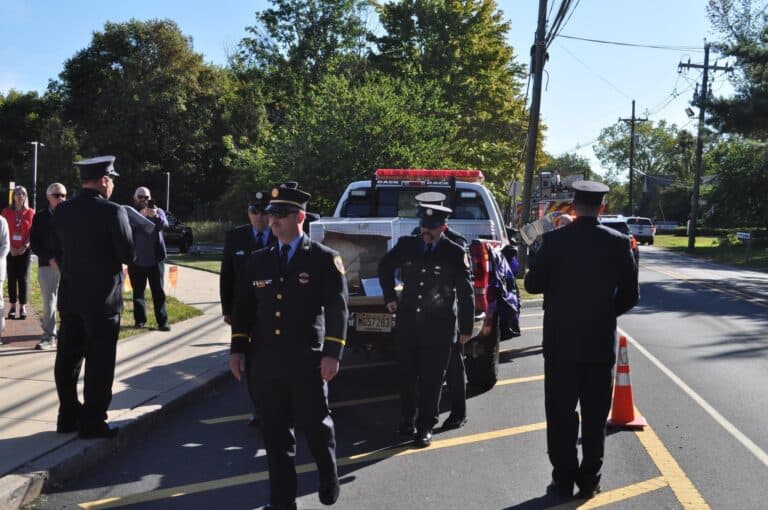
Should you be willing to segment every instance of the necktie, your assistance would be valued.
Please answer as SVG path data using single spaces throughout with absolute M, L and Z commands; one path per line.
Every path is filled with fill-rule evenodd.
M 434 248 L 432 244 L 430 243 L 426 245 L 425 256 L 426 259 L 430 259 L 432 256 L 434 252 Z
M 281 247 L 280 252 L 280 266 L 281 274 L 287 274 L 288 262 L 288 254 L 290 250 L 290 245 L 286 244 Z
M 257 236 L 256 237 L 256 241 L 257 249 L 262 249 L 264 246 L 263 238 L 264 236 L 263 232 L 258 232 Z

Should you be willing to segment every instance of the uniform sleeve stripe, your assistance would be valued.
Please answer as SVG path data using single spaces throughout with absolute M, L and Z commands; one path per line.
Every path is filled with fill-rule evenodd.
M 235 333 L 237 334 L 232 334 L 231 337 L 232 339 L 239 338 L 250 338 L 248 334 L 240 333 Z
M 338 338 L 334 337 L 327 336 L 326 335 L 325 340 L 329 340 L 335 342 L 342 344 L 340 345 L 345 345 L 346 341 L 343 339 Z

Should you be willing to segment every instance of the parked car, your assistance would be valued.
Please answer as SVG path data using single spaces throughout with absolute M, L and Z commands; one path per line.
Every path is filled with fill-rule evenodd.
M 169 226 L 163 231 L 165 242 L 167 247 L 176 247 L 182 253 L 186 253 L 192 245 L 194 241 L 193 233 L 191 228 L 180 221 L 170 213 L 166 211 L 166 215 Z
M 627 223 L 632 234 L 636 238 L 639 243 L 645 243 L 650 245 L 654 245 L 654 239 L 656 228 L 653 222 L 650 218 L 634 216 L 627 218 Z
M 618 231 L 630 237 L 631 248 L 637 264 L 639 265 L 639 253 L 638 242 L 631 232 L 626 218 L 622 216 L 609 216 L 605 215 L 598 218 L 601 224 Z

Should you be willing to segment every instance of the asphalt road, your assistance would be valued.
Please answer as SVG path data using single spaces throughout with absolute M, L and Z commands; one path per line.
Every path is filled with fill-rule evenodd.
M 768 446 L 768 392 L 765 387 L 768 364 L 768 309 L 760 299 L 768 295 L 767 275 L 719 268 L 643 247 L 641 277 L 642 305 L 620 320 L 620 327 L 631 336 L 630 357 L 635 405 L 650 424 L 643 432 L 620 431 L 608 435 L 602 494 L 589 503 L 614 508 L 766 508 L 768 465 L 763 457 Z M 437 434 L 431 448 L 410 450 L 395 434 L 398 416 L 393 367 L 384 360 L 356 355 L 346 357 L 339 377 L 331 386 L 343 493 L 335 508 L 346 510 L 403 509 L 457 509 L 498 510 L 551 508 L 559 503 L 544 495 L 550 472 L 545 445 L 541 343 L 542 310 L 528 308 L 522 316 L 523 336 L 502 343 L 500 382 L 492 391 L 469 398 L 469 423 L 463 429 Z M 248 409 L 244 389 L 233 381 L 218 388 L 146 437 L 132 442 L 102 464 L 38 500 L 33 509 L 62 509 L 66 508 L 253 509 L 267 503 L 266 463 L 259 434 L 245 425 Z M 305 445 L 299 434 L 299 508 L 322 508 L 315 495 L 316 473 Z M 741 291 L 740 281 L 748 282 L 749 291 Z M 728 287 L 720 287 L 717 280 L 726 278 Z

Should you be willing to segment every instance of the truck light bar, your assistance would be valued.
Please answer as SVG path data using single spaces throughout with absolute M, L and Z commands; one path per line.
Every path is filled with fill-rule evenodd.
M 434 181 L 441 180 L 448 181 L 452 176 L 458 181 L 480 183 L 484 181 L 484 175 L 480 170 L 432 169 L 377 169 L 375 173 L 377 179 L 384 180 L 416 180 L 421 179 Z

